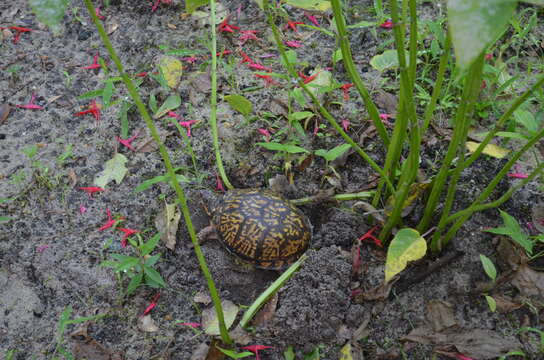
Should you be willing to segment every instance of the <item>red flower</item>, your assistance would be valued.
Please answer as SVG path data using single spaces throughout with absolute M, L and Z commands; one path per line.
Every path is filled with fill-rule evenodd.
M 120 217 L 119 219 L 113 219 L 113 218 L 109 209 L 107 209 L 106 212 L 108 220 L 97 230 L 101 231 L 110 228 L 114 227 L 116 224 L 118 222 L 125 219 L 124 217 Z
M 32 94 L 30 99 L 28 103 L 23 105 L 16 105 L 17 107 L 25 109 L 42 110 L 43 108 L 43 107 L 36 104 L 34 102 L 36 98 L 36 94 Z
M 347 132 L 349 130 L 350 122 L 348 119 L 343 119 L 341 122 L 342 128 Z
M 297 32 L 298 32 L 297 27 L 297 25 L 301 24 L 305 24 L 302 22 L 298 22 L 288 21 L 286 27 L 285 25 L 285 29 L 292 29 L 292 31 Z
M 255 74 L 255 76 L 264 80 L 265 80 L 266 87 L 270 86 L 271 85 L 278 85 L 278 83 L 273 79 L 271 75 L 269 75 Z
M 361 242 L 368 242 L 367 238 L 368 239 L 371 239 L 375 244 L 376 245 L 380 247 L 383 247 L 381 240 L 376 237 L 372 234 L 378 227 L 379 226 L 375 226 L 372 228 L 364 234 L 358 239 Z
M 226 191 L 223 184 L 221 179 L 217 173 L 216 174 L 216 185 L 215 190 L 218 191 L 224 192 Z
M 160 293 L 157 293 L 152 299 L 152 300 L 145 310 L 144 311 L 142 315 L 143 316 L 144 316 L 150 313 L 153 308 L 156 307 L 158 299 L 159 299 L 160 295 Z
M 93 56 L 93 63 L 90 65 L 83 67 L 83 69 L 93 69 L 100 68 L 101 66 L 98 62 L 99 55 L 97 54 Z
M 182 60 L 189 63 L 193 64 L 194 63 L 198 60 L 198 58 L 194 56 L 190 57 L 184 57 L 180 59 Z
M 79 189 L 84 191 L 88 193 L 89 197 L 92 198 L 92 195 L 96 192 L 104 191 L 106 190 L 100 187 L 80 187 Z
M 270 141 L 271 134 L 270 134 L 269 130 L 262 128 L 260 128 L 259 127 L 258 132 L 264 136 L 265 136 L 265 141 L 268 142 Z
M 302 42 L 293 40 L 294 41 L 284 41 L 284 44 L 290 47 L 297 48 L 301 47 L 303 46 Z
M 143 77 L 147 76 L 148 72 L 143 72 L 136 74 L 135 77 Z
M 104 20 L 105 18 L 105 16 L 102 16 L 100 13 L 100 7 L 96 7 L 98 8 L 95 8 L 95 13 L 97 17 L 101 20 Z
M 253 69 L 267 71 L 267 72 L 271 72 L 273 71 L 272 68 L 264 66 L 264 65 L 257 63 L 250 63 L 248 66 Z
M 307 76 L 305 75 L 301 72 L 299 72 L 299 76 L 304 79 L 303 83 L 306 84 L 307 84 L 315 79 L 319 73 L 319 72 L 316 73 L 310 76 Z
M 341 88 L 343 92 L 344 100 L 349 100 L 349 89 L 355 85 L 352 83 L 348 83 L 343 85 L 339 88 Z
M 234 33 L 235 31 L 240 29 L 240 27 L 230 24 L 228 22 L 230 15 L 229 15 L 219 24 L 218 28 L 219 32 L 225 32 Z
M 138 232 L 138 231 L 133 229 L 127 228 L 117 228 L 117 230 L 118 230 L 124 233 L 124 234 L 121 241 L 121 245 L 123 248 L 126 247 L 127 243 L 127 239 Z
M 317 27 L 321 27 L 320 26 L 315 16 L 310 14 L 306 12 L 304 14 L 308 19 L 311 22 Z
M 192 124 L 196 123 L 198 121 L 194 120 L 189 120 L 191 121 L 180 121 L 179 124 L 180 125 L 186 128 L 187 132 L 187 136 L 190 137 L 191 137 L 191 128 Z
M 99 122 L 100 118 L 100 111 L 101 105 L 98 105 L 94 99 L 90 104 L 88 110 L 84 110 L 73 115 L 75 116 L 79 116 L 84 115 L 90 113 L 92 113 L 96 120 L 96 122 Z
M 255 355 L 256 360 L 259 360 L 260 358 L 258 352 L 261 350 L 273 348 L 274 347 L 269 346 L 259 345 L 253 345 L 249 346 L 242 347 L 239 349 L 247 350 L 254 353 Z
M 177 325 L 190 326 L 188 327 L 196 328 L 201 326 L 201 324 L 200 323 L 192 322 L 185 322 L 181 323 L 177 323 Z
M 119 137 L 117 137 L 118 142 L 122 144 L 124 146 L 128 148 L 133 151 L 137 151 L 136 150 L 131 144 L 139 135 L 139 133 L 138 133 L 127 139 L 123 139 Z
M 392 29 L 394 25 L 391 19 L 388 20 L 379 25 L 381 28 L 388 29 Z
M 246 63 L 251 64 L 253 63 L 253 61 L 245 52 L 241 51 L 240 50 L 240 54 L 242 57 L 242 62 L 241 60 L 240 64 Z
M 25 32 L 29 32 L 33 31 L 32 29 L 23 27 L 15 26 L 9 26 L 11 27 L 7 27 L 7 29 L 11 29 L 16 31 L 16 33 L 13 39 L 13 44 L 17 43 L 20 39 L 21 34 Z M 0 27 L 0 30 L 6 29 L 6 27 Z
M 168 4 L 169 4 L 173 1 L 171 0 L 156 0 L 152 7 L 151 11 L 154 12 L 155 12 L 160 5 L 161 3 Z
M 248 40 L 252 40 L 259 41 L 261 40 L 256 36 L 257 30 L 245 30 L 240 32 L 241 35 L 239 39 L 239 44 L 242 45 L 244 45 Z

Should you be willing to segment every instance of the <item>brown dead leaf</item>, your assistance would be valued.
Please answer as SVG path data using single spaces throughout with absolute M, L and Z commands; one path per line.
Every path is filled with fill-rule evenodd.
M 157 332 L 159 329 L 152 318 L 151 315 L 147 314 L 149 315 L 142 316 L 138 318 L 138 327 L 141 331 L 148 332 Z
M 210 77 L 208 73 L 204 72 L 196 72 L 191 75 L 189 79 L 189 82 L 194 91 L 195 91 L 201 94 L 206 94 L 210 92 L 211 90 L 211 86 Z
M 382 210 L 378 210 L 369 203 L 367 202 L 361 201 L 357 201 L 352 207 L 353 209 L 360 208 L 364 210 L 366 212 L 362 215 L 365 216 L 369 215 L 373 217 L 378 223 L 383 224 L 385 223 L 385 220 L 381 214 Z
M 11 106 L 9 104 L 5 103 L 5 104 L 0 105 L 0 125 L 2 125 L 7 119 L 9 115 L 11 110 Z
M 272 297 L 270 298 L 256 315 L 253 321 L 253 325 L 257 326 L 266 324 L 268 322 L 274 317 L 278 301 L 278 295 L 277 293 Z
M 253 341 L 251 334 L 244 329 L 239 325 L 238 324 L 235 329 L 229 332 L 230 335 L 232 339 L 236 344 L 244 346 L 249 344 L 249 343 Z
M 427 319 L 432 327 L 434 331 L 440 332 L 446 329 L 454 327 L 459 325 L 455 319 L 453 306 L 451 303 L 441 300 L 431 300 L 427 305 L 427 311 L 426 315 Z
M 140 134 L 144 133 L 147 135 L 142 138 L 136 138 L 134 146 L 137 152 L 153 152 L 158 150 L 158 146 L 152 137 L 143 130 L 140 130 Z M 173 132 L 163 129 L 159 129 L 159 134 L 160 140 L 164 143 L 165 139 L 173 134 Z
M 515 274 L 512 280 L 512 284 L 519 290 L 522 295 L 530 297 L 536 297 L 539 301 L 544 302 L 544 273 L 536 271 L 532 269 L 526 264 L 522 264 L 518 269 Z
M 442 332 L 435 332 L 430 325 L 426 324 L 413 330 L 406 336 L 401 339 L 403 341 L 411 341 L 429 345 L 438 346 L 442 348 L 446 348 L 453 346 L 461 353 L 469 357 L 476 359 L 483 360 L 496 358 L 512 350 L 519 349 L 521 345 L 518 340 L 512 337 L 506 337 L 494 331 L 485 329 L 478 329 L 466 330 L 450 328 Z
M 395 116 L 397 108 L 398 100 L 397 96 L 391 94 L 384 91 L 379 90 L 375 97 L 375 101 L 376 105 L 380 108 L 386 113 Z
M 279 115 L 282 115 L 287 118 L 288 117 L 289 107 L 285 98 L 273 98 L 270 103 L 268 109 L 271 113 Z
M 533 224 L 538 231 L 542 233 L 544 233 L 544 202 L 540 202 L 540 203 L 534 205 L 532 209 L 532 220 Z M 0 125 L 2 122 L 0 118 L 0 120 Z
M 221 341 L 217 339 L 213 339 L 209 347 L 208 352 L 205 358 L 205 360 L 222 360 L 226 358 L 226 355 L 219 350 L 218 351 L 217 346 L 224 348 L 228 347 L 221 343 Z
M 210 296 L 207 292 L 198 292 L 194 295 L 193 300 L 194 302 L 203 304 L 207 305 L 211 303 L 212 300 Z
M 176 240 L 176 235 L 178 228 L 179 223 L 181 216 L 181 214 L 176 205 L 177 204 L 165 204 L 164 210 L 159 213 L 155 220 L 155 225 L 157 229 L 161 234 L 161 239 L 165 244 L 165 246 L 171 250 L 175 250 Z
M 74 188 L 78 181 L 78 178 L 74 170 L 72 169 L 70 169 L 67 174 L 67 175 L 70 180 L 70 186 Z
M 74 343 L 72 348 L 72 352 L 76 360 L 77 359 L 109 360 L 123 360 L 123 355 L 117 352 L 114 352 L 108 349 L 99 343 L 87 334 L 87 330 L 85 326 L 69 335 Z
M 365 312 L 364 315 L 363 319 L 361 323 L 357 329 L 353 331 L 352 336 L 352 342 L 356 343 L 360 340 L 364 338 L 369 336 L 371 331 L 368 327 L 368 325 L 370 321 L 372 316 L 369 312 Z
M 494 295 L 492 296 L 496 303 L 496 308 L 499 313 L 509 313 L 513 311 L 518 309 L 523 306 L 523 304 L 514 302 L 513 299 L 505 295 Z
M 289 181 L 285 175 L 281 174 L 277 174 L 277 175 L 273 177 L 268 180 L 269 188 L 271 190 L 279 194 L 286 194 L 293 190 L 293 185 L 290 184 Z
M 193 352 L 190 358 L 190 360 L 206 360 L 206 356 L 208 353 L 209 349 L 209 345 L 204 342 L 198 345 Z
M 167 23 L 167 27 L 172 30 L 176 30 L 177 29 L 176 25 L 171 23 Z
M 364 291 L 356 296 L 356 300 L 362 300 L 359 302 L 366 301 L 373 301 L 377 300 L 382 301 L 388 297 L 393 284 L 399 279 L 397 278 L 387 283 L 383 283 L 369 290 Z
M 107 22 L 106 27 L 107 34 L 110 35 L 116 31 L 119 27 L 119 25 L 116 21 L 112 20 Z
M 311 165 L 314 159 L 314 155 L 313 154 L 310 154 L 306 155 L 302 155 L 301 159 L 302 159 L 297 165 L 297 170 L 301 172 L 303 171 Z
M 514 243 L 510 240 L 503 236 L 499 236 L 499 243 L 497 247 L 497 252 L 500 259 L 508 265 L 511 269 L 515 270 L 522 264 L 527 263 L 529 259 L 522 248 L 518 245 Z

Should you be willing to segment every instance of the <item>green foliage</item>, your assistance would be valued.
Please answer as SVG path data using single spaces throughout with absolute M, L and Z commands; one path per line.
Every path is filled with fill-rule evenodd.
M 60 23 L 64 15 L 68 5 L 69 0 L 29 0 L 29 3 L 33 11 L 36 15 L 39 21 L 47 25 L 56 33 L 60 33 Z
M 414 261 L 422 258 L 426 254 L 427 248 L 427 243 L 423 237 L 414 229 L 406 228 L 399 230 L 389 245 L 386 259 L 385 270 L 385 281 L 388 282 L 397 274 L 401 272 L 407 265 L 408 261 Z
M 227 356 L 232 359 L 238 359 L 243 358 L 255 355 L 251 352 L 245 351 L 246 352 L 237 353 L 236 351 L 227 349 L 224 349 L 218 346 L 216 346 L 217 349 Z
M 485 272 L 490 279 L 494 281 L 496 280 L 497 272 L 497 271 L 493 263 L 489 258 L 482 254 L 480 254 L 480 259 Z
M 309 151 L 301 147 L 294 145 L 275 143 L 277 142 L 260 142 L 255 144 L 258 145 L 268 150 L 279 151 L 280 151 L 292 154 L 301 153 L 309 153 Z
M 206 5 L 209 3 L 209 0 L 185 0 L 185 10 L 188 14 L 192 14 L 197 8 L 201 6 Z
M 253 106 L 251 102 L 246 98 L 244 96 L 236 94 L 232 94 L 224 97 L 225 99 L 233 109 L 245 116 L 247 116 L 251 114 L 253 110 Z
M 178 95 L 170 95 L 155 113 L 154 118 L 158 119 L 165 115 L 170 111 L 177 109 L 181 104 L 181 97 Z
M 135 235 L 137 240 L 129 238 L 129 242 L 137 252 L 137 256 L 130 256 L 122 254 L 114 253 L 110 255 L 113 260 L 102 261 L 101 266 L 109 267 L 113 268 L 115 272 L 122 276 L 130 278 L 129 283 L 125 291 L 126 295 L 131 295 L 140 285 L 146 285 L 155 288 L 166 287 L 167 285 L 160 274 L 154 268 L 160 258 L 160 254 L 149 256 L 155 249 L 159 242 L 161 235 L 158 233 L 145 242 L 139 233 Z
M 97 175 L 94 180 L 94 184 L 100 187 L 104 187 L 110 182 L 115 180 L 117 184 L 121 183 L 128 170 L 125 165 L 128 160 L 123 154 L 116 153 L 113 158 L 105 162 L 104 170 Z
M 528 255 L 532 255 L 533 251 L 534 242 L 531 237 L 526 234 L 522 231 L 521 227 L 516 219 L 507 213 L 501 210 L 499 210 L 501 216 L 503 220 L 504 226 L 502 227 L 488 229 L 484 231 L 496 234 L 505 235 L 510 237 L 515 242 L 523 248 L 524 248 Z
M 348 144 L 342 144 L 332 149 L 327 151 L 327 150 L 320 149 L 316 151 L 315 150 L 315 155 L 323 157 L 327 162 L 330 162 L 334 160 L 344 154 L 351 146 Z

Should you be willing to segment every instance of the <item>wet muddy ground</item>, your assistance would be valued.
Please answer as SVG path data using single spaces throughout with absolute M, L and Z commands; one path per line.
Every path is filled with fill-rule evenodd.
M 111 269 L 99 265 L 113 253 L 131 254 L 130 246 L 122 249 L 119 232 L 97 229 L 107 221 L 106 209 L 126 219 L 122 226 L 139 230 L 147 239 L 156 233 L 156 220 L 175 195 L 163 182 L 138 193 L 134 189 L 144 181 L 165 172 L 157 149 L 145 145 L 150 139 L 144 123 L 133 107 L 128 113 L 128 135 L 137 135 L 134 152 L 120 145 L 119 103 L 103 108 L 98 122 L 91 115 L 73 116 L 87 107 L 90 100 L 77 98 L 83 94 L 103 87 L 108 76 L 103 69 L 85 69 L 98 53 L 113 70 L 113 65 L 81 3 L 73 1 L 57 36 L 37 22 L 24 0 L 0 3 L 0 26 L 18 25 L 34 29 L 13 43 L 14 32 L 4 31 L 0 49 L 0 104 L 11 104 L 11 113 L 0 125 L 0 198 L 13 200 L 0 203 L 0 214 L 12 218 L 0 226 L 0 358 L 14 349 L 13 359 L 49 359 L 60 342 L 78 358 L 113 359 L 200 359 L 196 350 L 211 340 L 206 335 L 175 322 L 201 323 L 201 311 L 210 307 L 207 289 L 182 219 L 173 251 L 161 243 L 156 250 L 163 255 L 156 267 L 169 286 L 163 290 L 141 287 L 132 295 L 125 298 L 126 279 L 117 277 Z M 260 359 L 284 359 L 284 351 L 291 345 L 299 358 L 318 350 L 321 359 L 337 359 L 344 344 L 352 343 L 355 359 L 431 359 L 435 347 L 438 360 L 459 352 L 477 359 L 495 358 L 497 351 L 523 350 L 531 359 L 540 359 L 537 334 L 517 332 L 523 326 L 543 330 L 539 315 L 544 298 L 544 282 L 537 263 L 531 269 L 514 259 L 519 250 L 506 241 L 481 230 L 502 224 L 496 209 L 475 214 L 458 233 L 453 243 L 438 257 L 430 257 L 412 266 L 387 294 L 381 287 L 386 252 L 366 242 L 362 249 L 363 265 L 360 274 L 353 275 L 351 249 L 356 239 L 371 228 L 353 202 L 326 202 L 301 206 L 315 228 L 308 257 L 301 269 L 280 291 L 270 317 L 253 328 L 247 343 L 274 347 L 260 352 Z M 287 92 L 284 86 L 267 87 L 240 61 L 237 36 L 219 35 L 218 50 L 231 49 L 220 67 L 218 116 L 222 155 L 230 179 L 237 188 L 270 187 L 269 180 L 289 198 L 311 196 L 323 189 L 334 188 L 337 193 L 370 189 L 375 179 L 373 170 L 354 154 L 337 167 L 338 178 L 324 172 L 325 164 L 320 158 L 293 171 L 293 185 L 281 178 L 285 159 L 254 144 L 265 139 L 257 130 L 265 127 L 277 132 L 286 127 Z M 187 120 L 198 120 L 191 130 L 190 144 L 195 155 L 195 165 L 181 134 L 165 120 L 156 121 L 175 166 L 185 168 L 184 184 L 197 231 L 209 223 L 201 204 L 201 195 L 218 197 L 209 125 L 209 86 L 205 72 L 207 60 L 201 58 L 195 63 L 185 62 L 181 83 L 173 90 L 165 89 L 147 75 L 139 88 L 146 103 L 152 93 L 161 105 L 168 95 L 179 93 L 183 104 L 175 111 Z M 153 12 L 148 2 L 113 1 L 102 12 L 111 40 L 129 74 L 153 73 L 168 49 L 187 49 L 206 54 L 207 28 L 202 21 L 186 16 L 178 0 Z M 275 271 L 242 269 L 218 242 L 208 241 L 201 246 L 222 298 L 247 307 L 278 275 Z M 229 21 L 245 29 L 257 29 L 261 41 L 244 44 L 244 52 L 283 73 L 264 16 L 253 2 L 224 1 L 221 8 L 232 15 Z M 391 110 L 379 88 L 392 80 L 367 65 L 390 34 L 380 28 L 376 33 L 360 28 L 351 35 L 356 60 L 375 97 L 381 97 L 381 111 Z M 305 28 L 296 33 L 284 31 L 286 35 L 305 44 L 296 50 L 300 60 L 314 66 L 329 67 L 339 82 L 348 82 L 342 67 L 331 62 L 336 42 L 325 34 Z M 463 208 L 482 190 L 503 162 L 485 156 L 462 176 L 455 208 Z M 379 162 L 383 155 L 377 136 L 362 137 L 369 124 L 361 104 L 352 91 L 351 100 L 333 111 L 338 118 L 350 117 L 350 132 Z M 89 196 L 79 188 L 93 185 L 94 178 L 117 152 L 126 156 L 128 173 L 120 183 L 109 183 L 105 191 Z M 532 207 L 543 199 L 538 183 L 532 182 L 501 207 L 522 223 L 530 221 Z M 300 146 L 310 149 L 329 149 L 343 142 L 330 127 L 322 126 L 317 136 L 312 136 L 313 119 Z M 221 96 L 241 92 L 252 102 L 254 118 L 249 119 L 232 110 Z M 72 318 L 105 314 L 102 318 L 85 324 L 71 325 L 58 335 L 59 319 L 67 307 L 73 308 Z M 442 156 L 448 141 L 435 133 L 422 154 L 427 164 Z M 497 266 L 502 282 L 485 289 L 487 280 L 478 255 L 489 256 Z M 157 292 L 161 295 L 151 313 L 157 331 L 144 331 L 139 323 L 141 315 Z M 354 3 L 349 22 L 370 19 L 367 2 Z M 427 2 L 422 5 L 423 19 L 438 16 L 438 9 Z M 490 312 L 483 293 L 496 297 L 499 311 Z M 43 110 L 22 109 L 15 105 L 28 103 L 32 95 Z M 419 204 L 406 219 L 407 225 L 416 224 L 422 209 Z M 290 18 L 308 22 L 300 10 L 287 7 Z M 127 96 L 121 83 L 115 83 L 114 101 Z M 507 178 L 498 188 L 501 192 L 519 180 Z M 330 15 L 316 15 L 322 26 L 328 26 Z M 430 176 L 432 166 L 423 166 Z

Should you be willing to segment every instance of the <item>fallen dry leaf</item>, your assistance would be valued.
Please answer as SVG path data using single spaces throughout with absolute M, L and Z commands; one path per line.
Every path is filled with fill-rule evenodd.
M 70 334 L 70 336 L 74 343 L 72 347 L 72 352 L 76 360 L 77 359 L 109 360 L 122 360 L 123 358 L 122 354 L 110 350 L 105 347 L 88 335 L 86 326 Z
M 534 205 L 532 209 L 532 221 L 534 226 L 539 232 L 544 233 L 544 202 L 540 202 L 540 203 Z M 0 123 L 2 123 L 1 118 L 0 119 Z
M 11 107 L 8 103 L 0 105 L 0 125 L 4 123 L 7 119 L 9 115 L 11 110 Z
M 207 343 L 203 342 L 198 345 L 193 352 L 190 358 L 190 360 L 206 360 L 206 357 L 209 351 L 209 346 Z
M 499 313 L 508 313 L 518 309 L 523 306 L 523 304 L 514 302 L 513 299 L 505 295 L 494 295 L 492 296 L 496 303 L 496 308 Z
M 516 270 L 520 265 L 528 262 L 528 258 L 524 251 L 521 247 L 510 240 L 503 236 L 499 236 L 499 243 L 497 247 L 497 252 L 500 259 L 507 264 L 508 264 L 511 269 Z
M 203 304 L 207 305 L 211 303 L 212 300 L 210 296 L 207 292 L 198 292 L 194 295 L 193 300 L 194 302 Z
M 388 297 L 393 284 L 399 279 L 397 278 L 387 283 L 383 283 L 369 290 L 363 292 L 355 296 L 355 300 L 359 302 L 366 301 L 373 301 L 378 300 L 383 301 Z
M 155 332 L 159 330 L 158 326 L 155 323 L 151 316 L 152 315 L 147 314 L 149 315 L 142 316 L 138 318 L 138 327 L 141 331 L 148 332 Z
M 176 235 L 178 228 L 179 222 L 181 218 L 181 214 L 176 205 L 177 204 L 165 204 L 164 210 L 159 213 L 155 220 L 155 225 L 157 229 L 161 234 L 161 239 L 165 244 L 168 249 L 173 250 L 175 249 L 176 241 Z
M 253 339 L 250 333 L 245 330 L 244 330 L 239 324 L 235 329 L 229 332 L 230 335 L 233 341 L 237 344 L 243 346 L 248 345 L 251 341 L 252 343 Z
M 256 326 L 262 325 L 268 322 L 274 317 L 278 301 L 278 294 L 276 293 L 269 299 L 259 311 L 256 315 L 252 323 Z
M 427 305 L 427 311 L 426 316 L 429 323 L 435 331 L 440 332 L 446 329 L 454 327 L 459 325 L 455 319 L 453 306 L 451 303 L 441 300 L 431 300 Z
M 522 295 L 530 297 L 536 297 L 540 302 L 544 302 L 544 273 L 536 271 L 532 269 L 526 264 L 522 264 L 518 269 L 515 274 L 512 280 L 512 284 L 519 290 Z
M 398 103 L 398 99 L 396 96 L 381 90 L 379 91 L 378 91 L 375 97 L 375 102 L 378 107 L 384 110 L 385 113 L 392 115 L 396 114 L 397 105 Z
M 106 27 L 107 34 L 110 35 L 116 31 L 119 27 L 119 25 L 116 21 L 112 20 L 107 22 Z

